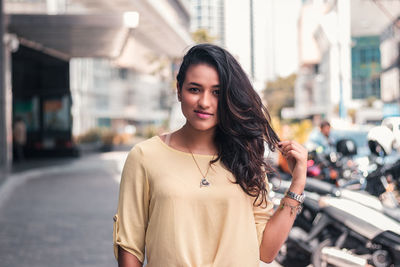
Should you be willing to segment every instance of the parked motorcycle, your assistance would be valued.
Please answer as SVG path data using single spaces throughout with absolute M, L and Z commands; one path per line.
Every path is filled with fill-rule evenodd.
M 372 128 L 368 134 L 368 145 L 371 152 L 369 156 L 361 157 L 357 157 L 357 147 L 355 141 L 347 138 L 339 140 L 336 144 L 336 149 L 328 155 L 326 155 L 316 149 L 309 152 L 307 177 L 312 177 L 332 183 L 341 188 L 347 188 L 355 190 L 364 190 L 382 199 L 392 207 L 399 206 L 394 193 L 398 194 L 397 185 L 400 179 L 400 159 L 397 164 L 388 158 L 392 150 L 393 136 L 389 129 L 383 126 Z
M 338 170 L 338 176 L 335 182 L 315 176 L 320 179 L 307 178 L 305 190 L 307 197 L 303 205 L 303 210 L 297 217 L 287 240 L 276 259 L 280 263 L 284 266 L 306 266 L 310 264 L 317 267 L 322 266 L 400 266 L 400 211 L 396 197 L 395 190 L 400 180 L 400 160 L 394 161 L 388 161 L 391 147 L 391 139 L 378 128 L 371 131 L 368 135 L 368 144 L 372 154 L 366 158 L 356 158 L 357 149 L 351 139 L 337 142 L 335 153 L 322 158 L 325 165 Z M 275 179 L 271 179 L 277 189 L 276 195 L 283 197 L 284 192 L 290 185 L 290 181 Z M 391 208 L 382 204 L 390 200 Z M 318 157 L 311 157 L 315 164 Z M 360 189 L 355 191 L 347 189 Z M 278 200 L 275 205 L 279 205 Z
M 338 185 L 340 179 L 351 179 L 353 174 L 356 170 L 353 158 L 357 155 L 357 146 L 354 140 L 346 138 L 342 138 L 336 142 L 335 147 L 330 148 L 328 153 L 325 152 L 321 146 L 315 147 L 312 143 L 308 143 L 307 147 L 309 151 L 307 165 L 307 176 L 315 178 L 334 184 Z
M 325 266 L 328 264 L 339 266 L 365 266 L 368 264 L 379 267 L 400 265 L 400 224 L 382 213 L 356 202 L 342 198 L 326 197 L 319 198 L 320 214 L 313 223 L 313 227 L 309 233 L 308 239 L 318 239 L 318 244 L 311 254 L 311 261 L 314 267 Z
M 376 209 L 377 202 L 368 200 L 368 198 L 375 199 L 367 194 L 361 203 L 343 197 L 340 190 L 326 183 L 324 188 L 319 187 L 320 180 L 315 183 L 308 183 L 307 189 L 319 189 L 318 193 L 308 191 L 302 212 L 298 216 L 286 242 L 276 259 L 284 266 L 306 266 L 311 263 L 315 266 L 366 266 L 370 264 L 374 266 L 395 266 L 400 265 L 400 223 L 382 213 Z M 279 191 L 283 190 L 289 184 L 282 183 Z M 366 202 L 371 202 L 370 208 Z

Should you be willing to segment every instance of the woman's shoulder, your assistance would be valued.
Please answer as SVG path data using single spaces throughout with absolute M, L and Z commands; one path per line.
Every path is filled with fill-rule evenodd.
M 152 137 L 138 142 L 132 147 L 131 151 L 139 151 L 143 152 L 154 149 L 154 148 L 158 148 L 160 147 L 159 140 L 160 142 L 160 137 L 158 136 L 154 136 Z
M 151 157 L 155 154 L 157 154 L 161 147 L 160 142 L 162 142 L 159 136 L 154 136 L 150 138 L 139 142 L 134 145 L 130 151 L 129 154 L 134 157 L 139 157 L 144 158 Z

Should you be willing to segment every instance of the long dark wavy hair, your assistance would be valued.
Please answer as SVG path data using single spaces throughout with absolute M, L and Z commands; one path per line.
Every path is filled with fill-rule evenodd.
M 178 89 L 181 90 L 189 66 L 199 64 L 206 64 L 215 68 L 219 76 L 220 92 L 218 102 L 218 123 L 214 140 L 218 150 L 218 156 L 212 163 L 220 159 L 227 169 L 233 173 L 236 181 L 247 194 L 255 198 L 254 205 L 261 205 L 267 202 L 268 189 L 265 180 L 267 174 L 273 171 L 273 167 L 264 159 L 265 141 L 271 151 L 275 151 L 279 138 L 271 126 L 269 114 L 257 92 L 253 88 L 251 82 L 235 58 L 226 50 L 215 45 L 207 44 L 200 44 L 192 47 L 184 57 L 177 76 Z

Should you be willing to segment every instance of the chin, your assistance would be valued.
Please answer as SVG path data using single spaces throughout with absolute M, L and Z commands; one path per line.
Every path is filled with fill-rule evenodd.
M 216 126 L 212 126 L 208 127 L 204 126 L 200 126 L 196 127 L 192 127 L 195 129 L 199 131 L 214 131 L 216 128 Z
M 196 123 L 192 123 L 188 122 L 189 125 L 194 129 L 198 131 L 212 131 L 216 129 L 217 125 L 212 124 Z

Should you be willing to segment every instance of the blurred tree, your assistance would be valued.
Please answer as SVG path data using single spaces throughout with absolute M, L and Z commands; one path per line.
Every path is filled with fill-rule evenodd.
M 278 77 L 276 80 L 267 82 L 266 87 L 263 92 L 263 97 L 267 107 L 271 115 L 281 117 L 280 113 L 283 107 L 292 107 L 294 104 L 294 88 L 297 75 L 296 74 L 292 74 L 286 77 Z
M 347 115 L 351 118 L 353 124 L 354 123 L 356 122 L 356 116 L 357 110 L 353 108 L 349 108 L 347 111 Z
M 191 34 L 194 41 L 199 44 L 200 43 L 213 43 L 216 39 L 216 37 L 211 35 L 210 34 L 207 29 L 200 28 Z
M 377 101 L 377 98 L 374 96 L 369 96 L 366 100 L 366 106 L 369 107 L 373 107 L 375 101 Z

